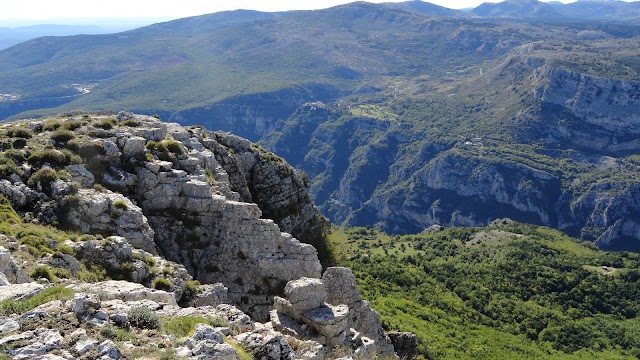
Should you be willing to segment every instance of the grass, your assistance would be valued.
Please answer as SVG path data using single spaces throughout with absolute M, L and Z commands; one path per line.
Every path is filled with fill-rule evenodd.
M 162 330 L 167 334 L 174 335 L 179 338 L 193 335 L 196 324 L 206 324 L 215 327 L 224 327 L 228 326 L 227 322 L 220 318 L 184 316 L 186 317 L 180 317 L 162 320 Z
M 240 360 L 251 360 L 253 359 L 253 355 L 239 344 L 229 339 L 225 338 L 225 342 L 234 348 L 234 349 L 238 355 Z
M 0 316 L 7 316 L 15 314 L 22 314 L 36 307 L 51 301 L 56 300 L 66 301 L 72 298 L 74 291 L 60 286 L 55 286 L 45 290 L 34 296 L 26 300 L 20 301 L 13 301 L 9 300 L 0 302 Z

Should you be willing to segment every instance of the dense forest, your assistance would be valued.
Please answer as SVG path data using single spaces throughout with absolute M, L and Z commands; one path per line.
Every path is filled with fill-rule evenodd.
M 640 357 L 640 304 L 636 301 L 640 296 L 640 254 L 625 252 L 604 252 L 587 243 L 581 243 L 555 230 L 503 220 L 495 222 L 487 228 L 447 228 L 435 226 L 418 235 L 391 236 L 366 228 L 334 228 L 331 237 L 333 249 L 341 264 L 353 268 L 365 297 L 381 314 L 384 326 L 389 330 L 412 331 L 420 338 L 419 348 L 425 359 L 514 359 L 537 358 L 560 359 L 616 359 Z

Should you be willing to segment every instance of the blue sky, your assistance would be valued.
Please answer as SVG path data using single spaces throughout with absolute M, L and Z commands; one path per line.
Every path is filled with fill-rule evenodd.
M 203 14 L 226 10 L 243 9 L 250 9 L 264 11 L 272 11 L 314 9 L 324 8 L 350 2 L 346 0 L 310 0 L 300 1 L 286 0 L 278 1 L 256 0 L 123 0 L 98 1 L 77 0 L 0 0 L 2 4 L 0 8 L 0 26 L 3 21 L 16 20 L 36 20 L 70 18 L 115 18 L 156 17 L 177 18 Z M 452 8 L 476 7 L 484 0 L 433 0 L 429 2 Z M 370 0 L 370 2 L 386 2 L 399 0 Z M 562 2 L 572 2 L 567 0 Z

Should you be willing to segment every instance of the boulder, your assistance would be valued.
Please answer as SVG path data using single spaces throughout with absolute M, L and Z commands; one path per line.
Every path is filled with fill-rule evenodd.
M 81 291 L 88 292 L 98 293 L 111 299 L 118 299 L 126 302 L 146 300 L 150 300 L 159 303 L 177 306 L 176 298 L 174 293 L 147 288 L 140 284 L 123 281 L 110 280 L 91 284 L 73 284 L 68 286 L 68 288 Z
M 301 278 L 296 280 L 288 282 L 285 288 L 285 295 L 295 310 L 304 311 L 321 307 L 327 299 L 327 292 L 321 279 L 307 278 Z
M 26 273 L 17 263 L 11 254 L 9 250 L 1 246 L 0 247 L 0 273 L 4 274 L 8 282 L 12 284 L 17 284 L 28 283 L 32 281 L 30 277 Z
M 99 344 L 97 350 L 98 355 L 106 357 L 110 359 L 120 359 L 122 356 L 120 350 L 117 345 L 110 340 L 106 340 Z
M 45 354 L 55 349 L 61 348 L 64 344 L 64 340 L 58 329 L 45 329 L 39 328 L 33 332 L 28 345 L 11 350 L 9 350 L 9 354 L 13 356 L 14 359 L 28 359 L 36 356 Z
M 72 302 L 72 310 L 79 319 L 83 319 L 95 315 L 98 310 L 101 306 L 99 297 L 97 294 L 79 293 L 75 293 Z
M 33 282 L 29 282 L 31 283 L 13 284 L 5 286 L 0 286 L 0 301 L 7 300 L 18 300 L 27 299 L 37 294 L 45 289 L 44 285 Z

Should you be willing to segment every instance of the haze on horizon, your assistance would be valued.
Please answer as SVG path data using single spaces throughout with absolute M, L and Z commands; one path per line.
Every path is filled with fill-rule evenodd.
M 205 14 L 229 10 L 246 9 L 264 11 L 309 10 L 325 8 L 351 2 L 354 0 L 310 0 L 303 2 L 289 0 L 275 1 L 253 0 L 183 0 L 179 2 L 175 1 L 141 0 L 132 1 L 128 0 L 112 0 L 108 2 L 98 2 L 82 0 L 30 0 L 10 1 L 4 0 L 0 14 L 0 26 L 9 26 L 14 23 L 41 23 L 53 20 L 57 21 L 64 20 L 75 21 L 85 19 L 123 19 L 132 20 L 136 18 L 157 18 L 172 19 Z M 484 0 L 432 0 L 428 2 L 447 7 L 460 9 L 479 6 Z M 367 0 L 376 3 L 406 1 L 404 0 Z M 573 2 L 570 0 L 561 0 L 565 3 Z

